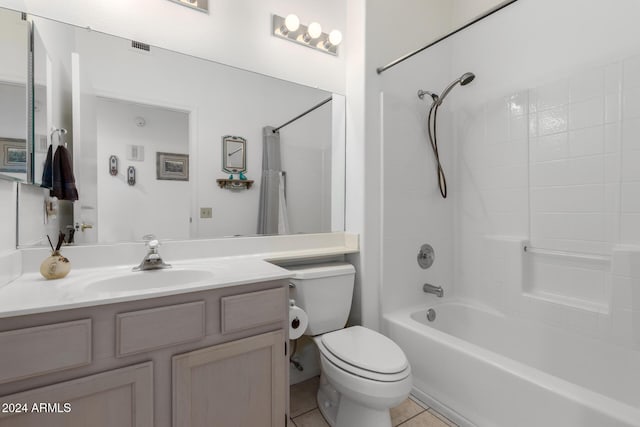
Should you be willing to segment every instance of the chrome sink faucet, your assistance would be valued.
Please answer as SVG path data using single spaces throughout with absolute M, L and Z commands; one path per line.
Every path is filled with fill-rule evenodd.
M 164 262 L 158 252 L 158 248 L 160 244 L 159 240 L 157 239 L 155 235 L 146 235 L 142 238 L 145 240 L 148 251 L 141 263 L 138 266 L 133 268 L 133 271 L 141 271 L 161 269 L 171 268 L 171 265 Z
M 430 284 L 426 283 L 423 286 L 423 291 L 426 293 L 430 293 L 435 295 L 438 297 L 443 297 L 444 293 L 443 288 L 440 286 L 434 286 Z

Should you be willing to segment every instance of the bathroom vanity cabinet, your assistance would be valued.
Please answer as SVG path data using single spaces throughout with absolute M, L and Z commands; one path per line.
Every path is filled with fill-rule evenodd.
M 0 427 L 54 426 L 134 427 L 247 426 L 286 426 L 288 399 L 287 338 L 288 284 L 286 280 L 272 281 L 114 304 L 0 319 Z

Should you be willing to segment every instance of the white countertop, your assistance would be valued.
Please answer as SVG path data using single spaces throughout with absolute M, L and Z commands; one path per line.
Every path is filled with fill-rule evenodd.
M 114 278 L 129 278 L 143 274 L 145 279 L 163 271 L 132 272 L 132 268 L 140 261 L 144 252 L 143 244 L 67 248 L 62 253 L 72 261 L 72 270 L 64 279 L 46 280 L 35 269 L 37 259 L 43 260 L 48 253 L 43 249 L 22 250 L 22 274 L 11 282 L 0 286 L 0 318 L 64 310 L 167 296 L 287 278 L 292 277 L 292 273 L 267 261 L 299 260 L 347 254 L 358 251 L 357 236 L 335 233 L 316 237 L 280 236 L 270 240 L 245 239 L 246 246 L 239 240 L 232 241 L 236 246 L 234 256 L 219 256 L 221 242 L 181 242 L 167 245 L 159 251 L 166 262 L 172 265 L 171 271 L 194 270 L 207 273 L 203 279 L 185 284 L 173 284 L 156 287 L 117 289 L 94 286 L 97 281 Z M 229 253 L 230 241 L 223 241 L 225 250 Z M 111 266 L 102 259 L 106 257 L 115 261 Z M 204 255 L 192 257 L 197 252 Z
M 211 272 L 210 278 L 198 282 L 143 289 L 114 290 L 92 289 L 91 284 L 98 280 L 135 275 L 147 275 L 162 274 L 164 270 L 137 272 L 131 272 L 131 266 L 122 266 L 72 270 L 66 278 L 55 280 L 46 280 L 38 273 L 29 273 L 0 288 L 0 318 L 100 305 L 166 296 L 287 278 L 292 276 L 291 272 L 256 257 L 230 257 L 193 260 L 173 263 L 171 270 L 194 270 Z

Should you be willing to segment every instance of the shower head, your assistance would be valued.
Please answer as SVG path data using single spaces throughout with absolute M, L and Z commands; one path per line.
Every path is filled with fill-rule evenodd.
M 475 74 L 468 72 L 463 74 L 460 78 L 454 81 L 445 88 L 437 101 L 439 105 L 442 104 L 443 100 L 456 85 L 459 84 L 462 86 L 466 85 L 470 83 L 475 79 Z
M 475 75 L 473 73 L 469 72 L 467 72 L 462 75 L 460 79 L 460 82 L 462 86 L 466 85 L 470 83 L 475 79 Z

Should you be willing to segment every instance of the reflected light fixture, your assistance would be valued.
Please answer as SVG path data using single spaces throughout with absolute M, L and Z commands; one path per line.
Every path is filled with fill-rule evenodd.
M 337 56 L 338 52 L 338 45 L 342 42 L 343 36 L 339 30 L 332 30 L 329 34 L 322 32 L 322 26 L 317 22 L 312 22 L 307 26 L 301 24 L 299 18 L 294 14 L 289 14 L 284 18 L 277 15 L 273 15 L 273 29 L 272 34 L 277 37 L 285 39 L 332 55 Z

